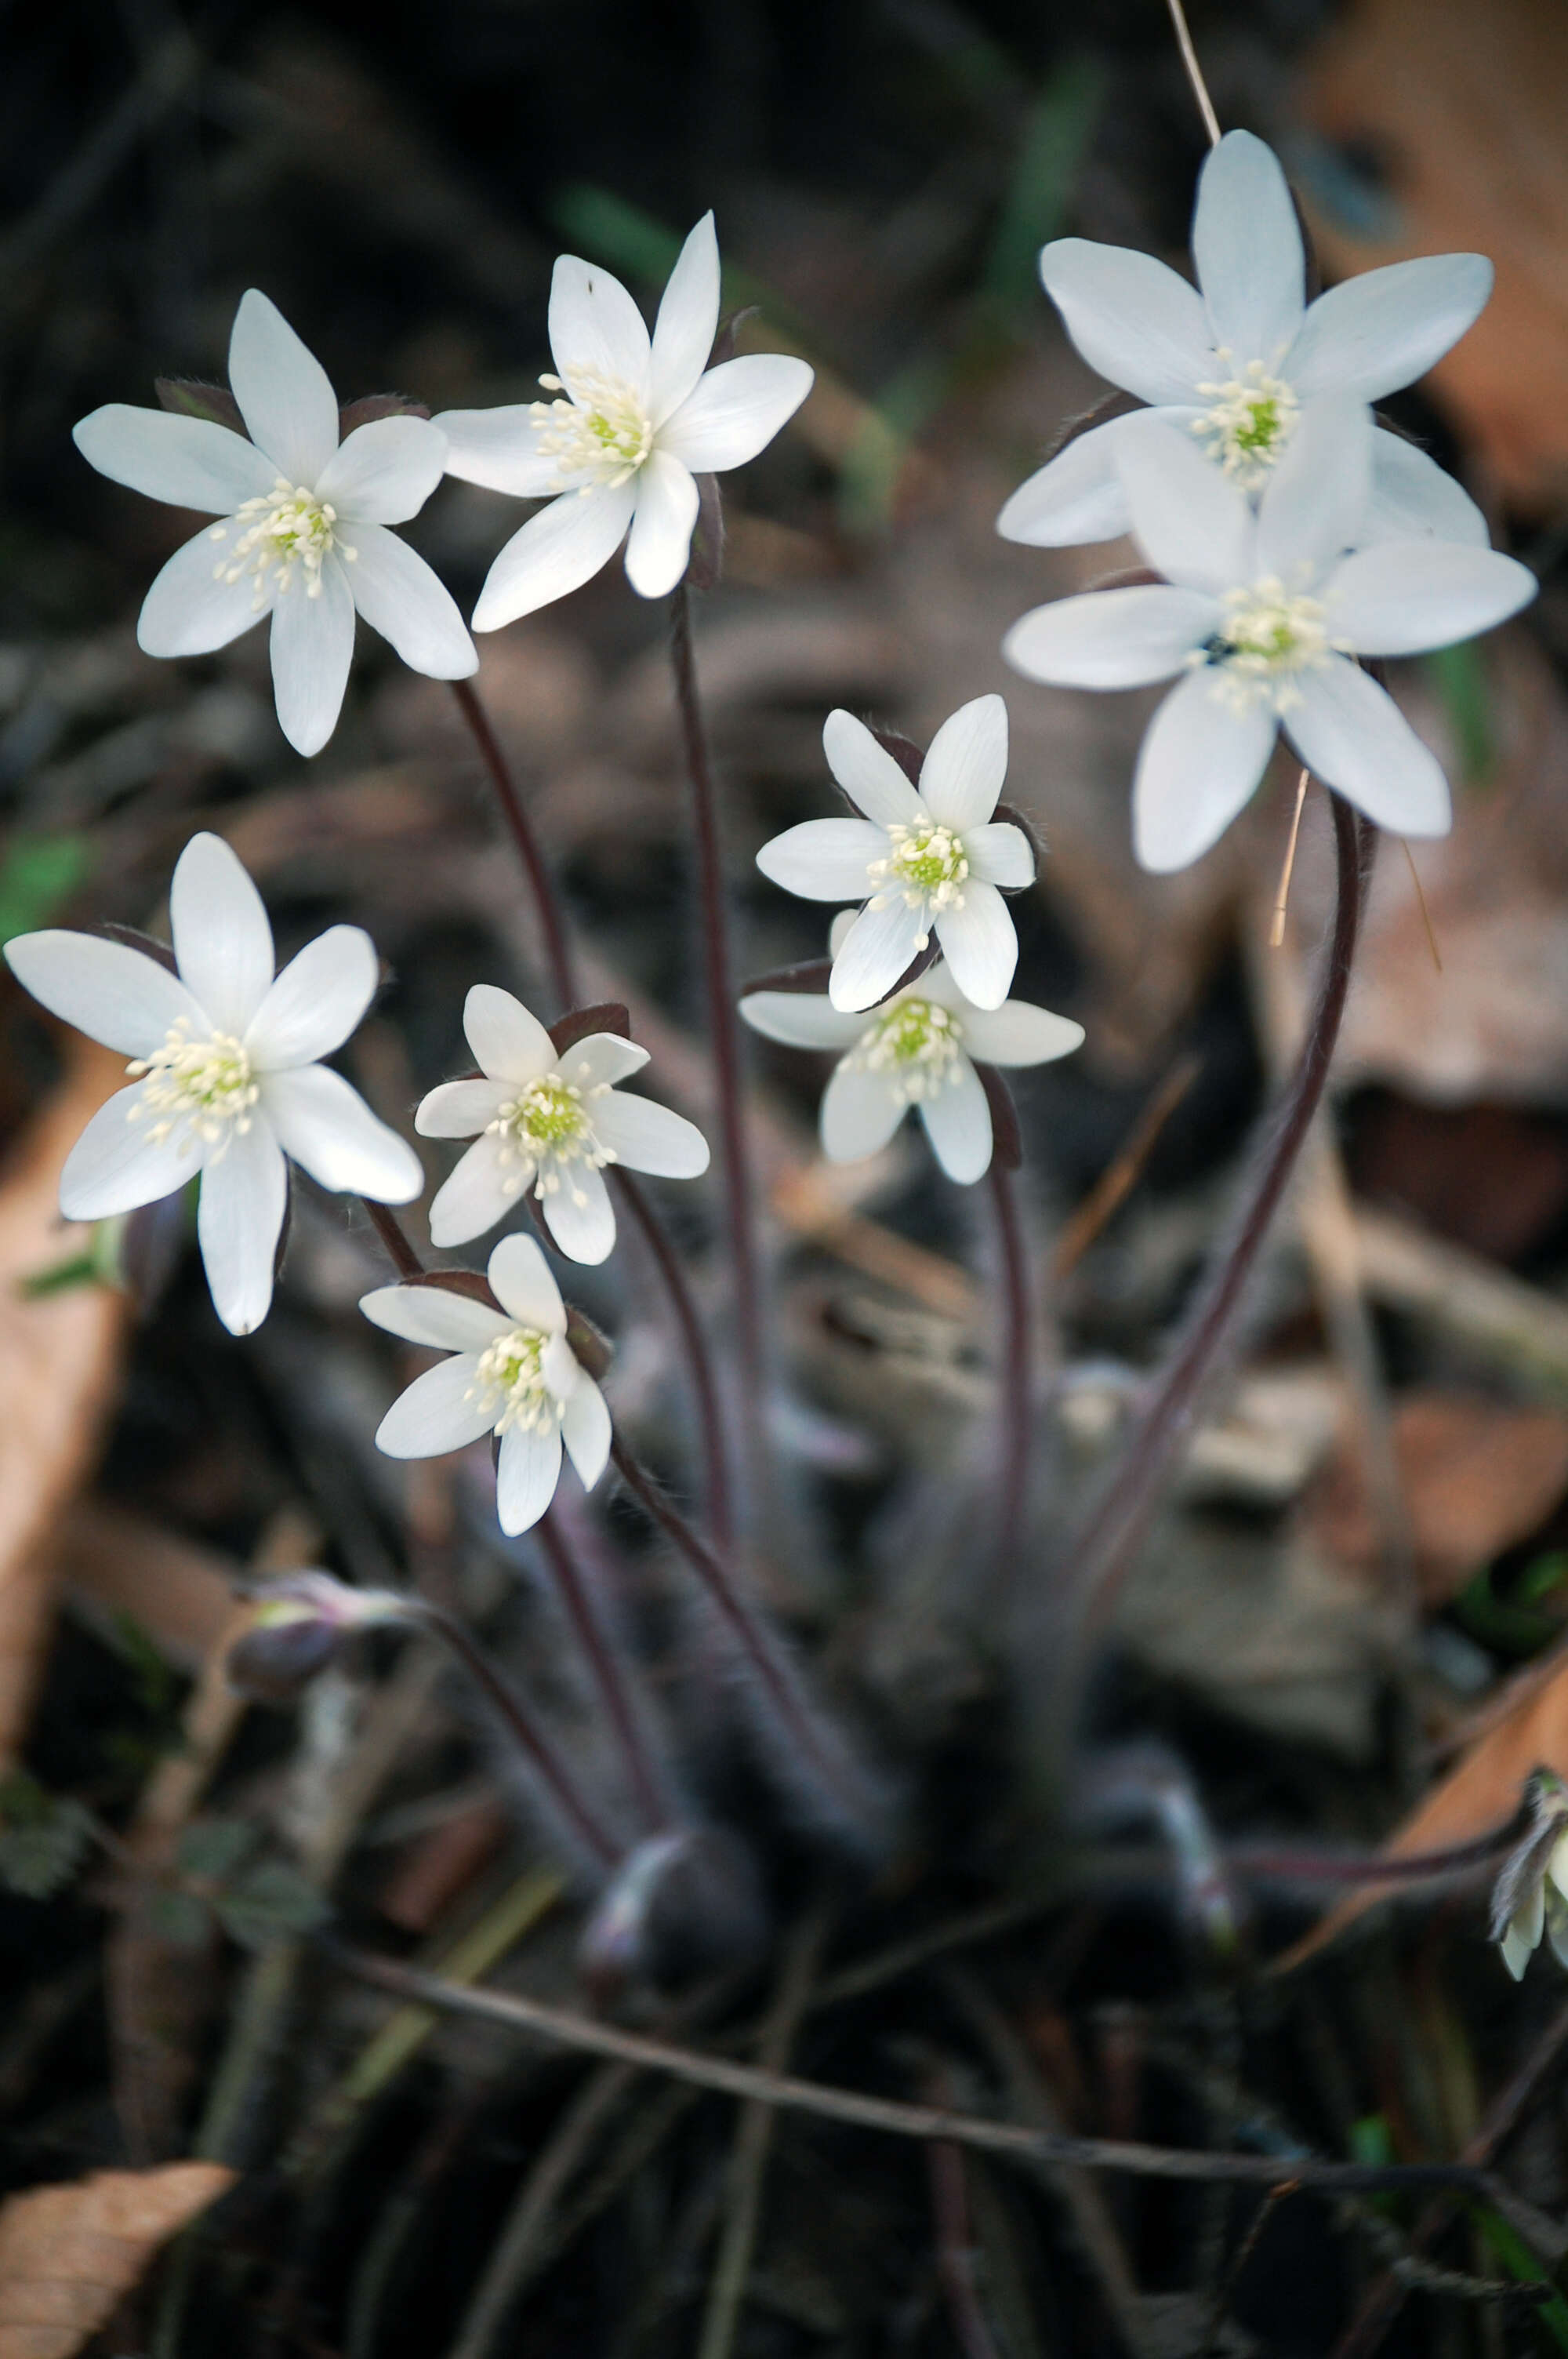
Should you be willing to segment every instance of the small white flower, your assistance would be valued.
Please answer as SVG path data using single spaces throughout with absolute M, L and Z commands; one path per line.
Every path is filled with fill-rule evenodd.
M 73 429 L 78 447 L 99 473 L 156 499 L 222 516 L 172 556 L 155 581 L 141 609 L 137 640 L 146 653 L 162 658 L 205 654 L 227 645 L 270 614 L 270 653 L 279 723 L 302 756 L 319 752 L 336 726 L 352 656 L 355 608 L 412 669 L 438 679 L 465 678 L 477 670 L 477 654 L 453 600 L 426 562 L 386 527 L 413 518 L 442 478 L 446 440 L 431 421 L 405 414 L 361 425 L 340 444 L 339 403 L 324 371 L 267 298 L 253 288 L 241 300 L 230 343 L 230 383 L 251 439 L 213 421 L 118 404 L 98 409 Z
M 372 1321 L 406 1340 L 455 1354 L 415 1379 L 388 1411 L 376 1434 L 377 1447 L 395 1459 L 437 1456 L 465 1447 L 488 1431 L 500 1436 L 496 1505 L 503 1530 L 514 1537 L 535 1526 L 548 1506 L 558 1481 L 563 1442 L 585 1487 L 592 1489 L 605 1468 L 611 1440 L 611 1417 L 598 1385 L 579 1363 L 567 1338 L 567 1311 L 541 1250 L 532 1239 L 514 1234 L 500 1241 L 490 1258 L 487 1276 L 500 1310 L 438 1287 L 401 1284 L 378 1289 L 363 1298 L 360 1307 Z
M 1053 1061 L 1082 1045 L 1082 1026 L 1027 1002 L 1008 1000 L 994 1009 L 979 1008 L 960 992 L 949 967 L 941 963 L 867 1016 L 838 1009 L 825 995 L 761 991 L 741 998 L 741 1014 L 752 1027 L 767 1038 L 798 1048 L 844 1050 L 826 1090 L 819 1113 L 823 1152 L 835 1163 L 862 1159 L 884 1147 L 912 1106 L 917 1108 L 933 1151 L 946 1176 L 962 1185 L 978 1181 L 990 1166 L 993 1141 L 989 1104 L 972 1060 L 1000 1067 L 1025 1067 Z M 853 920 L 845 914 L 834 922 L 838 938 Z
M 1023 888 L 1034 879 L 1033 852 L 1021 828 L 992 820 L 1008 766 L 1008 721 L 1004 700 L 992 693 L 967 704 L 942 724 L 925 755 L 918 791 L 869 729 L 843 709 L 830 712 L 824 730 L 824 748 L 832 773 L 864 818 L 805 821 L 767 842 L 757 854 L 757 864 L 771 880 L 801 897 L 827 901 L 867 900 L 836 952 L 828 992 L 834 1008 L 860 1012 L 887 995 L 935 933 L 962 990 L 978 1008 L 998 1009 L 1005 998 L 1017 961 L 1017 938 L 999 887 Z
M 1254 511 L 1245 495 L 1173 427 L 1145 416 L 1118 445 L 1134 536 L 1170 586 L 1132 587 L 1065 598 L 1025 614 L 1006 636 L 1002 653 L 1026 677 L 1049 683 L 1102 689 L 1132 687 L 1185 675 L 1155 713 L 1141 749 L 1133 792 L 1134 849 L 1142 866 L 1160 873 L 1183 868 L 1208 850 L 1255 790 L 1281 726 L 1303 765 L 1380 824 L 1404 836 L 1441 836 L 1452 824 L 1448 787 L 1441 767 L 1383 690 L 1351 658 L 1404 655 L 1445 646 L 1492 627 L 1526 603 L 1538 586 L 1525 566 L 1491 549 L 1432 540 L 1389 541 L 1345 557 L 1365 509 L 1373 436 L 1368 412 L 1358 402 L 1314 404 Z
M 440 414 L 436 422 L 449 437 L 449 473 L 514 497 L 552 499 L 515 534 L 496 557 L 474 613 L 474 628 L 492 631 L 569 593 L 600 571 L 626 538 L 626 571 L 634 591 L 650 599 L 672 591 L 685 573 L 698 506 L 697 474 L 730 471 L 757 456 L 806 397 L 815 373 L 798 357 L 749 354 L 707 369 L 719 321 L 721 275 L 711 212 L 687 239 L 662 299 L 652 339 L 636 303 L 612 275 L 573 255 L 556 262 L 547 323 L 556 374 L 541 378 L 550 401 Z
M 260 895 L 232 850 L 215 835 L 200 833 L 185 847 L 174 873 L 169 901 L 177 973 L 127 944 L 59 929 L 14 938 L 5 954 L 20 983 L 53 1014 L 131 1060 L 131 1082 L 96 1114 L 67 1159 L 60 1180 L 60 1210 L 69 1220 L 101 1220 L 164 1198 L 200 1173 L 198 1234 L 215 1308 L 231 1333 L 250 1333 L 267 1314 L 287 1195 L 287 1156 L 327 1189 L 396 1203 L 419 1194 L 422 1170 L 411 1147 L 373 1114 L 349 1082 L 317 1060 L 337 1049 L 358 1025 L 378 984 L 378 960 L 368 934 L 339 924 L 304 948 L 276 978 L 272 932 Z
M 1527 1790 L 1530 1816 L 1527 1833 L 1504 1861 L 1492 1897 L 1491 1938 L 1499 1944 L 1504 1963 L 1516 1981 L 1522 1978 L 1531 1955 L 1545 1934 L 1560 1963 L 1568 1969 L 1568 1796 L 1562 1780 L 1548 1769 L 1536 1770 Z
M 466 996 L 463 1028 L 484 1078 L 445 1083 L 424 1097 L 415 1119 L 422 1136 L 478 1138 L 434 1198 L 428 1221 L 432 1242 L 445 1249 L 489 1230 L 532 1187 L 555 1241 L 568 1256 L 585 1265 L 603 1262 L 615 1244 L 616 1220 L 601 1172 L 610 1162 L 664 1178 L 695 1179 L 708 1168 L 708 1146 L 696 1125 L 667 1108 L 615 1088 L 648 1062 L 648 1052 L 614 1033 L 589 1034 L 561 1055 L 545 1027 L 514 997 L 495 986 L 475 985 Z
M 1249 493 L 1260 491 L 1319 397 L 1372 402 L 1422 376 L 1471 326 L 1492 289 L 1492 265 L 1479 255 L 1426 256 L 1361 274 L 1305 306 L 1303 241 L 1289 188 L 1273 152 L 1249 132 L 1233 131 L 1212 150 L 1201 171 L 1192 238 L 1199 289 L 1149 255 L 1073 238 L 1052 242 L 1040 255 L 1041 276 L 1079 353 L 1100 375 L 1151 404 Z M 1116 463 L 1128 419 L 1087 429 L 1025 483 L 1004 506 L 997 527 L 1005 538 L 1039 547 L 1113 538 L 1130 529 L 1130 513 Z M 1425 535 L 1486 547 L 1489 533 L 1479 508 L 1429 456 L 1391 432 L 1379 429 L 1373 442 L 1370 498 L 1360 545 Z

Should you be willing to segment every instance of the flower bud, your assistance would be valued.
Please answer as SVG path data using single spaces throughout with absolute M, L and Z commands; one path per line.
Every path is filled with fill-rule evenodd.
M 418 1603 L 391 1592 L 355 1590 L 321 1571 L 304 1571 L 246 1587 L 256 1601 L 250 1625 L 230 1647 L 224 1669 L 231 1687 L 254 1700 L 283 1704 L 288 1702 L 333 1659 L 346 1639 L 361 1629 L 416 1619 Z
M 579 1964 L 595 2002 L 605 2006 L 629 1985 L 639 1984 L 666 1993 L 754 1962 L 766 1949 L 772 1917 L 752 1857 L 736 1838 L 722 1830 L 694 1827 L 647 1839 L 629 1854 L 600 1897 L 581 1938 Z

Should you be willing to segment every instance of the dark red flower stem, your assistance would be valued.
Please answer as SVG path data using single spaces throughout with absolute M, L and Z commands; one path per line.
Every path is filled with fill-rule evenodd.
M 362 1196 L 361 1201 L 400 1278 L 405 1280 L 423 1274 L 424 1265 L 393 1212 L 385 1205 Z
M 594 1602 L 552 1506 L 535 1527 L 535 1536 L 549 1566 L 580 1651 L 588 1663 L 625 1759 L 640 1815 L 646 1832 L 654 1832 L 668 1824 L 668 1815 L 643 1724 L 634 1708 L 611 1640 L 602 1625 Z
M 1000 1412 L 1000 1442 L 997 1528 L 997 1589 L 1004 1594 L 1015 1581 L 1020 1554 L 1026 1538 L 1030 1457 L 1033 1429 L 1033 1313 L 1027 1260 L 1012 1174 L 994 1154 L 987 1179 L 995 1210 L 1000 1258 L 1000 1290 L 1003 1317 Z
M 492 725 L 470 681 L 462 679 L 451 681 L 454 697 L 474 739 L 530 885 L 535 909 L 544 936 L 552 981 L 564 1011 L 576 1004 L 571 961 L 564 923 L 543 853 Z

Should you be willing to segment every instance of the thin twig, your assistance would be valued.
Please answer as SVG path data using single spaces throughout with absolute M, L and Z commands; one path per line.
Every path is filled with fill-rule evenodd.
M 548 1508 L 535 1528 L 580 1650 L 588 1663 L 623 1756 L 644 1829 L 651 1833 L 667 1825 L 669 1814 L 645 1732 L 581 1571 L 576 1561 L 554 1508 Z
M 1401 838 L 1401 845 L 1409 870 L 1434 970 L 1440 975 L 1444 973 L 1443 963 L 1425 896 L 1409 841 Z
M 1222 136 L 1217 117 L 1200 67 L 1188 27 L 1182 0 L 1168 0 L 1169 9 L 1185 70 L 1212 146 L 1217 147 Z
M 637 1224 L 664 1282 L 685 1344 L 703 1451 L 704 1495 L 709 1524 L 720 1547 L 729 1548 L 733 1538 L 733 1518 L 724 1423 L 710 1353 L 693 1295 L 671 1241 L 639 1183 L 621 1166 L 610 1166 L 608 1179 Z
M 1130 1132 L 1109 1164 L 1067 1220 L 1058 1235 L 1049 1264 L 1051 1277 L 1058 1282 L 1071 1272 L 1133 1189 L 1163 1128 L 1203 1070 L 1201 1058 L 1190 1052 L 1179 1058 L 1141 1108 Z
M 1281 947 L 1285 938 L 1288 900 L 1298 845 L 1301 822 L 1310 776 L 1309 771 L 1303 766 L 1300 772 L 1285 854 L 1272 913 L 1269 940 L 1271 949 L 1277 950 Z

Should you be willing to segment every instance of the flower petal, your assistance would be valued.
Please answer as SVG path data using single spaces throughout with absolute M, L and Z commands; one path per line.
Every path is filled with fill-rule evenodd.
M 1288 446 L 1265 487 L 1259 506 L 1256 560 L 1258 573 L 1304 585 L 1359 541 L 1370 502 L 1373 429 L 1371 415 L 1364 404 L 1327 397 L 1307 404 Z
M 587 1375 L 581 1377 L 564 1405 L 561 1422 L 561 1438 L 584 1488 L 591 1490 L 601 1477 L 609 1459 L 612 1432 L 610 1412 L 599 1385 Z
M 871 863 L 888 856 L 890 842 L 884 829 L 867 821 L 827 819 L 802 822 L 766 842 L 756 854 L 757 866 L 773 883 L 803 898 L 831 901 L 862 897 L 870 889 L 867 873 Z
M 625 385 L 640 406 L 646 406 L 651 371 L 650 338 L 642 313 L 623 285 L 606 270 L 575 256 L 562 255 L 555 263 L 548 310 L 548 335 L 556 370 L 575 400 L 591 409 L 598 408 L 609 384 Z
M 218 836 L 203 832 L 189 840 L 177 864 L 170 886 L 170 913 L 174 949 L 180 977 L 204 1011 L 211 1028 L 243 1038 L 273 984 L 275 957 L 272 931 L 262 897 L 232 849 Z
M 713 213 L 708 212 L 689 234 L 665 288 L 657 314 L 652 340 L 650 415 L 656 429 L 693 392 L 708 361 L 717 332 L 720 300 L 720 267 Z
M 1198 447 L 1195 441 L 1160 419 L 1146 417 L 1127 420 L 1117 446 L 1117 462 L 1131 510 L 1133 534 L 1152 565 L 1173 584 L 1217 594 L 1251 578 L 1254 535 L 1252 512 L 1246 495 Z
M 552 1334 L 565 1332 L 566 1314 L 560 1293 L 540 1246 L 532 1238 L 514 1234 L 503 1239 L 491 1253 L 487 1274 L 492 1289 L 513 1320 Z
M 635 502 L 634 482 L 613 487 L 594 487 L 563 494 L 525 523 L 501 549 L 490 570 L 472 618 L 475 631 L 497 629 L 570 593 L 597 573 L 614 553 L 631 524 Z
M 481 984 L 470 987 L 464 1003 L 463 1027 L 472 1054 L 487 1077 L 523 1086 L 557 1069 L 557 1052 L 546 1028 L 514 995 L 499 987 Z
M 777 353 L 754 353 L 725 362 L 706 373 L 692 394 L 658 431 L 657 448 L 682 461 L 694 473 L 724 472 L 749 462 L 772 441 L 810 393 L 815 372 L 803 359 Z
M 1130 512 L 1116 463 L 1115 450 L 1118 429 L 1127 421 L 1117 418 L 1076 435 L 1013 492 L 999 515 L 996 528 L 1003 538 L 1033 547 L 1062 547 L 1115 538 L 1130 530 Z M 1158 414 L 1168 419 L 1198 414 L 1163 409 Z
M 830 772 L 859 810 L 880 829 L 897 824 L 917 824 L 928 816 L 923 801 L 895 757 L 881 745 L 867 725 L 843 708 L 837 708 L 828 714 L 823 732 L 824 749 Z
M 1344 658 L 1335 657 L 1325 665 L 1302 677 L 1303 701 L 1283 718 L 1286 734 L 1308 768 L 1351 800 L 1379 824 L 1404 836 L 1431 837 L 1446 834 L 1453 821 L 1448 783 L 1435 756 L 1412 730 L 1390 696 L 1377 682 Z
M 234 1131 L 225 1152 L 203 1170 L 198 1206 L 198 1237 L 214 1307 L 222 1324 L 233 1335 L 248 1335 L 265 1320 L 272 1298 L 277 1245 L 287 1200 L 287 1165 L 264 1112 L 254 1110 L 246 1132 Z
M 170 1195 L 199 1173 L 208 1148 L 182 1125 L 159 1142 L 143 1111 L 144 1090 L 140 1084 L 118 1091 L 94 1114 L 67 1158 L 59 1180 L 60 1211 L 68 1220 L 96 1220 L 124 1212 Z
M 1218 601 L 1208 592 L 1162 586 L 1138 586 L 1070 596 L 1030 611 L 1010 628 L 1001 645 L 1004 659 L 1026 677 L 1049 684 L 1106 689 L 1144 685 L 1163 679 L 1183 669 L 1190 654 L 1214 634 L 1222 616 Z
M 277 471 L 254 443 L 217 422 L 114 403 L 96 410 L 74 427 L 72 439 L 90 464 L 109 479 L 172 506 L 229 516 L 249 498 L 265 495 L 272 487 Z
M 1266 704 L 1238 712 L 1216 692 L 1212 676 L 1206 670 L 1191 674 L 1163 701 L 1146 733 L 1141 749 L 1133 789 L 1133 843 L 1138 863 L 1153 873 L 1168 873 L 1189 865 L 1209 849 L 1250 797 L 1263 774 L 1277 734 L 1276 715 Z
M 961 1185 L 974 1184 L 989 1168 L 993 1145 L 992 1118 L 984 1088 L 968 1057 L 960 1054 L 955 1068 L 955 1079 L 931 1097 L 919 1102 L 919 1112 L 933 1151 L 947 1178 Z
M 468 678 L 479 669 L 477 650 L 452 596 L 423 558 L 383 525 L 356 519 L 351 526 L 356 560 L 345 568 L 355 607 L 412 669 L 436 679 Z
M 314 1063 L 261 1076 L 261 1103 L 285 1151 L 324 1188 L 333 1192 L 359 1194 L 387 1204 L 407 1202 L 422 1192 L 423 1169 L 410 1145 L 373 1113 L 346 1080 L 324 1065 Z
M 1363 546 L 1387 540 L 1408 540 L 1426 536 L 1483 549 L 1490 545 L 1489 527 L 1482 511 L 1465 491 L 1430 454 L 1392 432 L 1379 428 L 1373 435 L 1372 497 L 1361 538 Z
M 1152 404 L 1191 404 L 1196 382 L 1211 376 L 1213 354 L 1204 306 L 1196 291 L 1167 266 L 1134 250 L 1071 238 L 1047 244 L 1040 256 L 1041 277 L 1080 354 L 1099 375 Z
M 273 585 L 263 583 L 258 605 L 256 578 L 245 573 L 233 582 L 221 577 L 225 561 L 222 546 L 213 539 L 213 528 L 208 527 L 184 544 L 165 563 L 148 589 L 138 618 L 137 640 L 144 652 L 159 659 L 210 653 L 228 645 L 260 622 L 274 605 Z M 230 535 L 239 532 L 239 524 L 231 519 Z
M 1429 539 L 1384 543 L 1351 555 L 1334 573 L 1323 591 L 1331 636 L 1364 656 L 1403 655 L 1447 646 L 1491 628 L 1527 603 L 1539 586 L 1530 569 L 1500 552 Z
M 555 1242 L 564 1256 L 580 1264 L 596 1266 L 607 1259 L 614 1245 L 617 1231 L 614 1212 L 602 1175 L 589 1166 L 574 1166 L 561 1175 L 561 1185 L 540 1194 L 540 1210 Z
M 993 692 L 965 704 L 941 724 L 931 743 L 922 768 L 920 794 L 933 819 L 959 835 L 989 821 L 1005 782 L 1009 743 L 1008 716 L 1004 698 Z
M 438 1349 L 480 1354 L 511 1325 L 505 1314 L 464 1295 L 436 1287 L 394 1285 L 376 1289 L 361 1299 L 360 1310 L 373 1324 L 408 1342 Z
M 1085 1039 L 1084 1027 L 1074 1021 L 1027 1002 L 1009 1000 L 996 1010 L 965 1009 L 962 1017 L 964 1046 L 976 1059 L 999 1067 L 1026 1067 L 1052 1061 L 1076 1050 Z
M 995 886 L 973 880 L 966 886 L 962 902 L 935 915 L 935 933 L 959 988 L 975 1007 L 995 1009 L 1004 1002 L 1016 967 L 1018 953 L 1017 935 L 1004 899 Z
M 464 1080 L 437 1086 L 420 1101 L 415 1115 L 415 1128 L 421 1136 L 446 1138 L 472 1138 L 483 1133 L 503 1104 L 513 1096 L 513 1085 L 500 1080 Z
M 897 897 L 879 907 L 867 905 L 855 919 L 835 955 L 829 980 L 829 997 L 834 1007 L 844 1012 L 868 1009 L 890 993 L 916 955 L 928 923 L 924 912 Z
M 708 1144 L 697 1125 L 666 1107 L 643 1097 L 612 1092 L 595 1102 L 590 1111 L 594 1128 L 603 1145 L 613 1150 L 616 1159 L 632 1169 L 661 1178 L 693 1179 L 706 1171 L 710 1160 Z
M 669 453 L 656 448 L 649 453 L 635 480 L 636 501 L 626 549 L 625 569 L 633 588 L 643 597 L 662 597 L 671 592 L 685 573 L 699 506 L 698 487 L 687 468 Z
M 1494 274 L 1491 263 L 1482 255 L 1459 254 L 1420 257 L 1363 273 L 1329 290 L 1312 304 L 1282 369 L 1302 397 L 1321 392 L 1335 392 L 1370 401 L 1408 385 L 1424 374 L 1471 326 L 1490 295 Z
M 173 1026 L 183 1022 L 196 1038 L 211 1027 L 188 988 L 156 960 L 128 945 L 64 929 L 48 929 L 15 937 L 5 947 L 5 959 L 23 987 L 53 1015 L 111 1049 L 132 1058 L 145 1057 L 162 1045 Z
M 741 998 L 738 1010 L 750 1027 L 764 1037 L 785 1045 L 808 1049 L 843 1049 L 855 1044 L 865 1027 L 862 1015 L 838 1010 L 825 995 L 763 990 Z
M 539 451 L 533 404 L 513 404 L 490 408 L 440 412 L 431 421 L 447 439 L 446 472 L 450 475 L 517 498 L 552 495 L 564 488 L 556 460 Z
M 559 1478 L 562 1447 L 560 1433 L 553 1425 L 546 1429 L 513 1426 L 503 1434 L 497 1467 L 496 1508 L 502 1530 L 514 1538 L 534 1527 L 549 1506 Z
M 264 1073 L 312 1063 L 341 1047 L 361 1022 L 379 981 L 379 964 L 372 939 L 360 927 L 336 925 L 302 949 L 270 985 L 250 1022 L 244 1043 L 254 1068 Z
M 535 1177 L 535 1166 L 498 1136 L 481 1132 L 436 1193 L 429 1207 L 427 1223 L 432 1243 L 442 1251 L 465 1243 L 486 1233 L 515 1206 Z
M 300 581 L 274 602 L 270 652 L 278 721 L 286 738 L 303 756 L 317 754 L 331 736 L 340 714 L 354 648 L 354 603 L 343 567 L 334 553 L 325 560 L 319 572 L 320 592 L 312 599 Z
M 650 1060 L 648 1050 L 617 1034 L 601 1033 L 586 1036 L 561 1058 L 558 1070 L 570 1084 L 587 1091 L 619 1084 L 644 1068 Z
M 440 1456 L 468 1445 L 493 1428 L 494 1407 L 476 1403 L 470 1396 L 475 1385 L 478 1365 L 474 1354 L 464 1352 L 423 1373 L 409 1385 L 385 1414 L 375 1434 L 376 1446 L 386 1455 L 399 1459 Z
M 334 454 L 316 484 L 319 498 L 334 506 L 343 522 L 391 525 L 406 522 L 416 515 L 434 491 L 446 470 L 446 438 L 431 421 L 407 414 L 374 419 L 352 430 Z
M 291 484 L 314 487 L 339 446 L 339 403 L 324 370 L 267 297 L 253 288 L 242 298 L 232 332 L 229 359 L 231 386 L 253 440 Z
M 1023 830 L 1009 822 L 994 822 L 968 831 L 963 841 L 971 877 L 979 882 L 1011 889 L 1023 889 L 1035 880 L 1034 852 Z
M 1274 370 L 1301 327 L 1303 316 L 1304 255 L 1294 205 L 1282 170 L 1272 150 L 1252 134 L 1238 130 L 1227 134 L 1206 158 L 1201 171 L 1193 230 L 1194 256 L 1215 345 L 1229 348 L 1238 375 L 1253 359 Z
M 846 1058 L 836 1069 L 823 1095 L 819 1119 L 823 1151 L 830 1161 L 843 1163 L 862 1159 L 881 1150 L 896 1132 L 909 1107 L 884 1073 L 869 1071 Z

